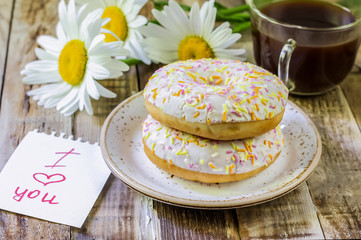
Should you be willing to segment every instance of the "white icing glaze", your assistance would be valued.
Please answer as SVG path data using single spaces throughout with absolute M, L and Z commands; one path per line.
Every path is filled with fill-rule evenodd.
M 276 128 L 264 134 L 254 138 L 229 141 L 220 141 L 210 140 L 169 128 L 161 124 L 149 115 L 142 123 L 142 136 L 146 145 L 156 156 L 169 162 L 169 163 L 188 170 L 206 173 L 220 174 L 243 173 L 251 171 L 269 163 L 277 153 L 281 150 L 284 141 L 282 133 L 279 127 Z
M 147 85 L 144 90 L 144 96 L 146 100 L 167 114 L 191 122 L 198 122 L 211 124 L 225 122 L 243 122 L 247 121 L 268 119 L 284 110 L 287 101 L 288 91 L 286 87 L 276 76 L 256 65 L 235 60 L 205 59 L 197 60 L 179 61 L 165 66 L 157 70 L 150 78 Z

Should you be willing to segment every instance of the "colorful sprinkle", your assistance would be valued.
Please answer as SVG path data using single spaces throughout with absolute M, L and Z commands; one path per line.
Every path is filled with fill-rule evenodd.
M 149 132 L 144 139 L 146 140 L 150 135 L 150 132 Z
M 197 106 L 197 109 L 204 109 L 206 106 L 206 104 L 201 105 L 203 106 Z
M 178 155 L 185 155 L 189 152 L 185 149 L 181 150 L 180 150 L 175 154 Z
M 213 169 L 217 168 L 213 165 L 213 163 L 210 162 L 208 165 Z

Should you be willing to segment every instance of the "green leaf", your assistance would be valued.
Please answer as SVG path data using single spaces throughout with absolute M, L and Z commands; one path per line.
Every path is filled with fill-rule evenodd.
M 218 2 L 214 2 L 214 6 L 218 9 L 216 10 L 225 9 L 226 9 L 226 7 L 219 3 Z
M 336 3 L 341 5 L 349 9 L 354 16 L 358 19 L 360 19 L 361 17 L 361 0 L 340 0 L 336 2 Z
M 159 25 L 161 24 L 156 20 L 149 20 L 148 23 L 151 23 Z
M 164 6 L 168 5 L 168 2 L 166 1 L 153 1 L 154 5 L 154 7 L 158 10 L 162 10 Z M 191 7 L 184 4 L 179 4 L 184 11 L 190 11 L 191 9 Z
M 245 5 L 240 5 L 236 7 L 233 8 L 221 9 L 219 11 L 220 14 L 231 14 L 238 13 L 246 11 L 250 10 L 249 9 L 249 5 L 247 4 L 243 4 Z
M 142 63 L 142 61 L 134 58 L 129 58 L 125 59 L 121 59 L 120 61 L 124 62 L 125 63 L 130 66 L 135 65 Z
M 234 28 L 233 26 L 232 32 L 234 33 L 238 33 L 243 31 L 251 27 L 251 22 L 243 22 L 245 23 L 241 23 L 237 25 Z
M 236 22 L 240 22 L 249 21 L 250 17 L 250 14 L 248 13 L 238 13 L 230 15 L 226 15 L 219 13 L 217 13 L 217 15 L 216 19 L 219 21 L 225 21 Z

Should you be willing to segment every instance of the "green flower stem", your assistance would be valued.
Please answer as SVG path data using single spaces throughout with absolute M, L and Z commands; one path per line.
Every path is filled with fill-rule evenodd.
M 151 23 L 159 25 L 161 24 L 156 20 L 149 20 L 148 23 Z
M 124 62 L 125 63 L 130 66 L 135 65 L 142 63 L 142 61 L 134 58 L 129 58 L 125 59 L 121 59 L 120 61 Z
M 233 14 L 228 17 L 232 18 L 241 18 L 249 20 L 250 18 L 250 13 L 244 12 L 246 13 L 239 13 Z
M 236 22 L 240 22 L 249 21 L 250 17 L 250 14 L 248 13 L 236 13 L 238 14 L 228 15 L 229 16 L 222 14 L 217 14 L 216 19 L 218 21 L 225 21 Z
M 233 8 L 221 9 L 218 11 L 222 14 L 228 14 L 226 15 L 231 14 L 238 13 L 249 10 L 249 5 L 245 4 L 244 5 L 240 5 L 236 7 Z
M 222 9 L 228 9 L 226 7 L 219 3 L 218 2 L 214 2 L 214 6 L 217 8 L 217 12 L 218 11 Z
M 234 27 L 233 27 L 232 31 L 233 33 L 237 33 L 242 32 L 242 31 L 251 27 L 251 22 L 243 22 L 245 23 L 241 23 L 239 24 Z
M 153 1 L 154 5 L 154 7 L 158 10 L 162 10 L 165 5 L 168 5 L 168 2 L 166 1 Z M 191 9 L 191 7 L 183 4 L 179 4 L 183 10 L 188 11 L 192 10 Z

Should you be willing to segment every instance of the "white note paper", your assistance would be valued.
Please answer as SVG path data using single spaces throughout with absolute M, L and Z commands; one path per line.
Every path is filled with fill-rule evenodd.
M 19 145 L 3 169 L 0 174 L 0 208 L 6 210 L 50 221 L 80 228 L 85 220 L 101 191 L 106 181 L 110 174 L 110 171 L 103 160 L 101 153 L 100 148 L 97 144 L 91 144 L 46 134 L 33 131 L 28 133 Z

